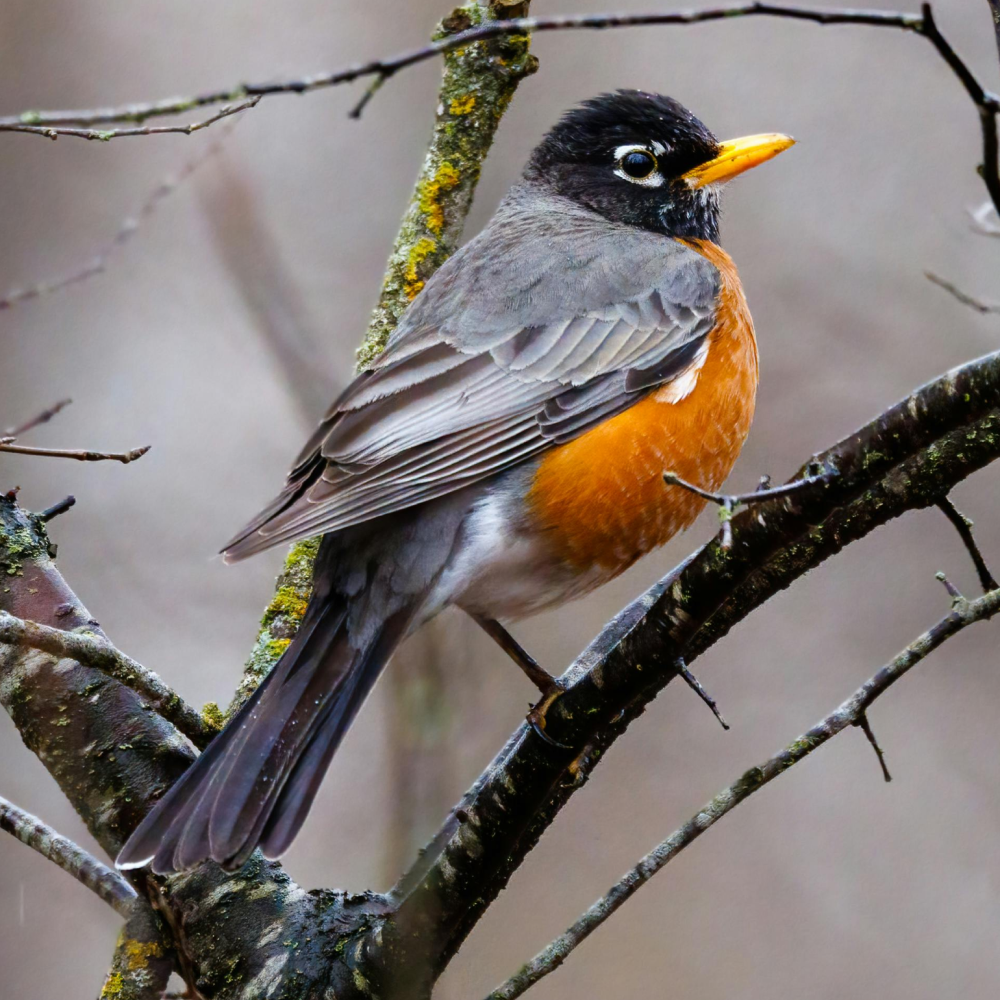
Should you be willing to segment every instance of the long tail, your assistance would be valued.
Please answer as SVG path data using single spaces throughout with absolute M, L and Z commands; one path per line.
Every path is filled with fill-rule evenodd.
M 150 866 L 157 873 L 188 870 L 208 858 L 231 870 L 242 866 L 258 845 L 272 859 L 285 851 L 304 822 L 332 756 L 386 662 L 403 637 L 411 617 L 407 607 L 380 621 L 356 621 L 349 604 L 319 585 L 298 634 L 270 674 L 244 706 L 136 829 L 116 860 L 120 869 Z

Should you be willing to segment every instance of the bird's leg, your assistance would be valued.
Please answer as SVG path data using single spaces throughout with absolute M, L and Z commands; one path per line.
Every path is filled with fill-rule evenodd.
M 570 749 L 556 741 L 545 732 L 545 713 L 563 692 L 564 688 L 560 681 L 542 668 L 537 662 L 497 620 L 479 615 L 470 615 L 483 629 L 518 666 L 539 690 L 543 697 L 531 710 L 526 719 L 539 737 L 551 745 L 564 749 Z

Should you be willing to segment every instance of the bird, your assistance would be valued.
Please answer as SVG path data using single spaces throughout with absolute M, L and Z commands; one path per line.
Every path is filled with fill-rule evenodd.
M 758 353 L 753 323 L 735 265 L 719 243 L 720 189 L 725 182 L 787 149 L 795 140 L 773 132 L 722 142 L 677 100 L 656 93 L 619 89 L 570 108 L 540 142 L 486 227 L 451 256 L 414 296 L 380 355 L 337 398 L 297 457 L 280 494 L 223 549 L 226 561 L 237 561 L 275 545 L 320 535 L 311 599 L 295 638 L 251 697 L 137 827 L 116 859 L 120 868 L 172 873 L 212 860 L 230 871 L 241 867 L 259 847 L 266 858 L 280 857 L 298 834 L 338 745 L 401 640 L 451 605 L 469 614 L 507 651 L 552 704 L 560 686 L 517 642 L 506 626 L 593 591 L 692 524 L 706 500 L 662 478 L 666 469 L 710 492 L 723 485 L 750 431 L 758 379 Z M 532 717 L 544 738 L 544 711 Z

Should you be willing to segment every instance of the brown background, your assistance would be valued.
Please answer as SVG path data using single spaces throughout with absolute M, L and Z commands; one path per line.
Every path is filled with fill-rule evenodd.
M 306 426 L 263 339 L 258 301 L 291 305 L 271 322 L 307 329 L 333 386 L 345 382 L 426 139 L 439 68 L 428 63 L 389 83 L 359 123 L 346 119 L 357 88 L 264 100 L 194 178 L 164 203 L 103 277 L 0 314 L 0 423 L 9 424 L 68 394 L 75 406 L 31 439 L 42 445 L 155 448 L 134 467 L 0 458 L 0 487 L 21 484 L 24 503 L 39 509 L 72 491 L 79 505 L 54 527 L 63 571 L 120 647 L 167 677 L 191 702 L 224 701 L 236 682 L 281 553 L 227 569 L 211 553 L 275 490 Z M 974 315 L 921 276 L 929 266 L 987 298 L 995 292 L 999 244 L 970 233 L 965 210 L 985 197 L 974 171 L 979 143 L 976 113 L 924 40 L 897 32 L 755 20 L 700 27 L 550 35 L 535 40 L 542 70 L 520 90 L 486 170 L 470 227 L 480 227 L 546 126 L 571 102 L 618 85 L 660 90 L 684 100 L 722 136 L 781 129 L 801 140 L 793 151 L 732 187 L 722 238 L 739 263 L 761 339 L 762 379 L 757 422 L 731 484 L 746 490 L 763 471 L 779 477 L 923 380 L 997 346 L 1000 319 Z M 541 998 L 876 998 L 918 1000 L 1000 996 L 1000 901 L 997 626 L 981 626 L 948 645 L 871 713 L 897 780 L 886 787 L 860 733 L 847 733 L 740 809 L 678 860 L 533 994 Z M 689 692 L 672 684 L 560 818 L 446 974 L 439 996 L 476 999 L 543 945 L 631 863 L 729 781 L 823 715 L 946 607 L 936 569 L 972 590 L 972 569 L 941 515 L 924 511 L 878 532 L 770 603 L 698 664 L 734 727 L 725 735 Z M 293 0 L 269 2 L 6 0 L 0 6 L 1 110 L 119 102 L 320 70 L 419 43 L 445 9 L 440 0 Z M 212 132 L 95 143 L 0 135 L 0 287 L 31 283 L 81 267 L 157 183 L 211 142 Z M 4 1000 L 75 1000 L 97 994 L 118 926 L 113 913 L 39 857 L 9 838 L 0 839 L 0 997 Z M 286 865 L 302 884 L 384 888 L 400 863 L 387 843 L 392 813 L 388 692 L 405 672 L 400 660 L 369 702 L 336 761 L 315 812 Z M 432 637 L 455 692 L 431 739 L 440 740 L 412 840 L 459 795 L 522 716 L 531 691 L 487 639 L 453 617 Z M 523 642 L 553 669 L 567 663 L 611 613 L 709 535 L 709 517 L 593 598 L 519 627 Z M 0 792 L 87 844 L 84 829 L 4 716 L 0 721 Z M 950 0 L 938 4 L 941 24 L 992 87 L 998 71 L 986 3 Z M 999 565 L 998 474 L 986 472 L 957 492 Z M 599 0 L 535 0 L 536 14 L 603 9 Z

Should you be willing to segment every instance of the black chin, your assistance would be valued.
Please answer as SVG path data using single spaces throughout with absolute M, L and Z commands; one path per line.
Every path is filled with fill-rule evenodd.
M 694 190 L 686 189 L 676 190 L 675 194 L 666 201 L 660 210 L 659 230 L 671 236 L 679 238 L 708 240 L 714 243 L 719 242 L 719 219 L 720 211 L 718 191 L 713 186 Z

